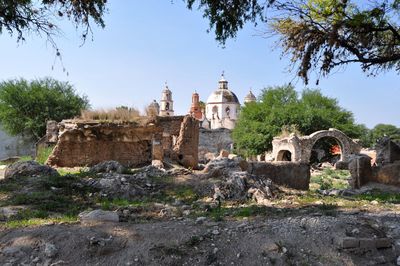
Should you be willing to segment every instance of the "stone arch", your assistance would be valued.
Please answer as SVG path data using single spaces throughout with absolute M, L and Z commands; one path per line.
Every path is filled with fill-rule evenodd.
M 285 150 L 283 149 L 279 151 L 276 158 L 277 161 L 292 161 L 292 154 L 289 150 Z
M 341 161 L 346 161 L 349 157 L 350 154 L 354 153 L 354 145 L 355 145 L 354 141 L 341 131 L 336 129 L 331 129 L 327 130 L 323 130 L 315 132 L 307 137 L 308 141 L 307 145 L 304 145 L 303 154 L 303 160 L 309 162 L 311 155 L 311 151 L 317 141 L 323 138 L 332 138 L 336 140 L 339 145 L 341 149 Z
M 347 161 L 350 155 L 359 153 L 361 149 L 360 145 L 354 141 L 345 134 L 339 130 L 330 128 L 332 129 L 318 131 L 308 136 L 299 137 L 293 134 L 288 137 L 276 137 L 272 142 L 273 149 L 272 154 L 273 158 L 278 161 L 280 157 L 285 150 L 289 151 L 291 154 L 291 160 L 296 162 L 301 161 L 299 162 L 310 163 L 311 151 L 317 141 L 323 138 L 333 138 L 339 145 L 341 149 L 341 161 Z
M 272 142 L 273 148 L 273 156 L 275 159 L 275 161 L 280 161 L 282 160 L 282 156 L 286 150 L 287 151 L 290 152 L 291 156 L 291 161 L 299 161 L 301 158 L 301 147 L 299 141 L 300 141 L 298 137 L 294 134 L 289 137 L 284 139 L 275 138 Z

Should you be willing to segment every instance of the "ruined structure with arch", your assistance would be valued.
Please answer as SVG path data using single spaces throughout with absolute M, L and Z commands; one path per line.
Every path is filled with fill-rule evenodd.
M 323 130 L 315 132 L 308 136 L 302 136 L 300 137 L 292 133 L 289 137 L 275 137 L 272 142 L 273 148 L 273 157 L 275 161 L 289 161 L 309 163 L 310 161 L 312 150 L 316 142 L 321 139 L 326 138 L 331 138 L 335 140 L 340 147 L 341 152 L 340 161 L 348 161 L 350 155 L 359 153 L 361 149 L 360 145 L 341 131 L 336 129 L 331 128 L 328 130 Z

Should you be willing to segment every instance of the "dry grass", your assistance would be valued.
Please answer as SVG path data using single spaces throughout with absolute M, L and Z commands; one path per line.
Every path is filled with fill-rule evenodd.
M 92 120 L 109 121 L 113 122 L 114 121 L 121 121 L 128 122 L 137 121 L 142 117 L 140 113 L 140 111 L 135 108 L 120 107 L 116 107 L 118 108 L 110 109 L 85 110 L 81 112 L 81 116 L 80 119 L 85 120 Z

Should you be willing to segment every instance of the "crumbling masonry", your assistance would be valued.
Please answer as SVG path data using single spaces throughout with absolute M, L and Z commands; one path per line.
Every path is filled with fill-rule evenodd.
M 133 122 L 120 123 L 95 121 L 65 120 L 59 123 L 56 132 L 48 132 L 48 134 L 56 144 L 47 162 L 50 166 L 66 167 L 87 166 L 91 166 L 103 161 L 114 160 L 128 167 L 136 167 L 150 164 L 154 160 L 158 160 L 162 161 L 167 158 L 177 161 L 186 167 L 196 168 L 198 163 L 198 140 L 199 128 L 197 120 L 188 116 L 175 116 L 171 117 L 155 117 L 141 123 Z

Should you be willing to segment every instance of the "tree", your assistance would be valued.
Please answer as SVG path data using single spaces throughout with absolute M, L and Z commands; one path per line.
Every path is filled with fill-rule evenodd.
M 283 53 L 290 55 L 293 63 L 297 64 L 297 73 L 307 85 L 309 78 L 309 73 L 314 70 L 318 72 L 318 76 L 328 75 L 333 69 L 352 63 L 359 63 L 362 69 L 369 74 L 375 75 L 382 71 L 393 69 L 400 73 L 400 27 L 399 23 L 400 5 L 400 0 L 369 1 L 367 5 L 363 1 L 339 0 L 304 0 L 286 1 L 270 0 L 264 1 L 250 0 L 236 1 L 186 0 L 188 8 L 192 9 L 197 2 L 198 8 L 203 10 L 203 16 L 210 20 L 210 30 L 214 29 L 217 40 L 223 44 L 229 38 L 235 37 L 238 31 L 248 22 L 258 23 L 257 21 L 267 22 L 272 33 L 278 34 Z
M 61 82 L 48 77 L 44 79 L 36 80 L 29 82 L 23 79 L 5 81 L 0 84 L 0 122 L 5 130 L 11 135 L 24 134 L 37 140 L 46 134 L 46 121 L 51 120 L 59 121 L 80 115 L 81 110 L 89 107 L 87 96 L 79 96 L 68 82 Z
M 400 129 L 393 125 L 389 124 L 378 124 L 372 129 L 371 129 L 369 134 L 370 140 L 370 146 L 374 146 L 377 141 L 381 138 L 386 136 L 391 138 L 393 141 L 400 142 Z
M 247 103 L 242 109 L 236 126 L 233 132 L 232 136 L 238 150 L 246 155 L 253 155 L 260 154 L 272 148 L 272 141 L 274 137 L 280 134 L 282 130 L 286 131 L 291 130 L 297 131 L 303 134 L 307 135 L 319 130 L 334 128 L 341 130 L 350 137 L 355 138 L 363 136 L 365 126 L 356 124 L 352 113 L 339 106 L 336 99 L 323 96 L 319 90 L 312 90 L 308 89 L 303 91 L 300 97 L 291 84 L 279 87 L 270 87 L 263 90 L 257 102 Z
M 11 35 L 16 34 L 19 42 L 25 40 L 25 36 L 33 32 L 41 36 L 44 35 L 54 48 L 58 48 L 53 40 L 53 36 L 61 31 L 57 25 L 61 18 L 65 18 L 71 21 L 75 24 L 76 28 L 83 27 L 82 37 L 84 41 L 90 31 L 91 33 L 91 21 L 102 27 L 105 27 L 103 16 L 106 9 L 106 0 L 42 0 L 38 1 L 28 0 L 2 0 L 0 3 L 0 33 L 6 31 Z M 60 54 L 57 49 L 57 55 Z

